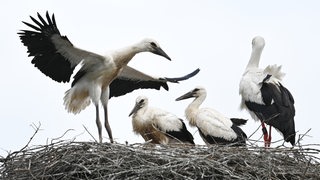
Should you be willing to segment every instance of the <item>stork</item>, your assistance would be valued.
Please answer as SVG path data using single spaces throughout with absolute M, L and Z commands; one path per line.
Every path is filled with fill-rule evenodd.
M 210 108 L 200 108 L 200 106 L 204 101 L 206 97 L 207 93 L 205 88 L 198 86 L 198 87 L 177 98 L 176 101 L 178 101 L 190 98 L 195 98 L 191 104 L 189 104 L 185 111 L 185 115 L 189 122 L 191 126 L 197 127 L 200 135 L 205 143 L 209 146 L 211 144 L 231 145 L 238 146 L 245 145 L 247 137 L 246 135 L 239 126 L 246 124 L 247 120 L 236 118 L 227 118 L 222 114 L 215 110 Z
M 187 129 L 183 120 L 179 118 L 175 115 L 158 108 L 148 106 L 148 98 L 144 96 L 137 97 L 135 105 L 129 115 L 130 117 L 132 114 L 132 121 L 133 131 L 138 134 L 139 134 L 143 137 L 145 141 L 151 140 L 151 143 L 160 144 L 183 143 L 190 144 L 194 145 L 193 137 L 191 133 Z
M 265 41 L 262 37 L 258 36 L 253 38 L 252 43 L 252 51 L 251 56 L 240 82 L 239 89 L 239 93 L 242 98 L 240 108 L 248 110 L 253 119 L 257 121 L 261 121 L 262 129 L 264 136 L 265 147 L 270 147 L 271 139 L 271 128 L 272 126 L 283 134 L 285 142 L 290 142 L 294 147 L 295 141 L 295 131 L 294 118 L 295 114 L 294 99 L 289 90 L 280 83 L 285 74 L 281 72 L 281 66 L 274 65 L 270 65 L 263 69 L 259 68 L 259 63 L 262 51 L 265 45 Z M 265 125 L 265 123 L 269 125 L 269 135 Z
M 120 96 L 139 88 L 148 88 L 159 89 L 163 87 L 168 90 L 167 82 L 176 82 L 190 78 L 199 72 L 199 69 L 185 76 L 178 78 L 163 78 L 150 76 L 126 65 L 137 54 L 141 52 L 150 52 L 162 56 L 167 59 L 171 60 L 169 56 L 164 52 L 155 40 L 147 38 L 137 43 L 114 51 L 104 56 L 88 51 L 76 47 L 69 41 L 67 37 L 61 35 L 56 23 L 54 13 L 51 18 L 48 11 L 46 14 L 46 20 L 37 12 L 38 20 L 30 16 L 35 25 L 26 22 L 22 22 L 33 30 L 22 30 L 18 33 L 22 42 L 28 49 L 29 56 L 33 56 L 32 63 L 45 75 L 58 82 L 69 82 L 75 68 L 78 64 L 82 65 L 80 69 L 75 75 L 70 89 L 65 93 L 64 104 L 67 111 L 76 114 L 86 108 L 92 101 L 95 106 L 96 112 L 96 124 L 98 128 L 99 138 L 99 142 L 102 142 L 102 127 L 99 115 L 99 101 L 101 101 L 104 109 L 105 121 L 104 125 L 108 133 L 109 138 L 112 144 L 113 139 L 111 130 L 108 119 L 108 110 L 107 106 L 109 98 L 116 96 Z M 126 89 L 128 83 L 128 88 Z

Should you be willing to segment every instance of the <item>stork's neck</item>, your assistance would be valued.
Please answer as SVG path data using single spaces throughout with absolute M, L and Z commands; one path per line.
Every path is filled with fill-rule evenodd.
M 138 110 L 134 115 L 133 113 L 133 118 L 135 118 L 137 122 L 138 121 L 140 123 L 146 123 L 146 120 L 148 120 L 148 117 L 147 119 L 143 117 L 147 116 L 148 112 L 147 114 L 147 109 L 149 108 L 143 107 L 142 108 Z
M 246 69 L 254 68 L 258 68 L 259 67 L 259 63 L 263 48 L 264 47 L 260 48 L 262 47 L 258 48 L 260 47 L 254 47 L 253 46 L 252 51 L 249 62 L 248 63 Z
M 198 111 L 201 104 L 202 104 L 206 97 L 206 94 L 202 94 L 202 95 L 196 98 L 192 101 L 193 102 L 189 104 L 185 111 L 186 118 L 189 120 L 190 125 L 195 126 L 196 126 L 196 121 L 195 117 L 197 112 Z
M 123 66 L 128 64 L 131 59 L 138 53 L 143 52 L 143 49 L 140 48 L 139 44 L 135 44 L 130 46 L 129 46 L 119 49 L 115 51 L 114 50 L 113 57 L 114 61 L 118 67 L 123 67 Z

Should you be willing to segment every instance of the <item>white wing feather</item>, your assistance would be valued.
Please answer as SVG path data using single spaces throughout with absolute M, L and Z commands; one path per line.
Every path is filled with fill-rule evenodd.
M 165 132 L 170 131 L 180 131 L 182 127 L 182 124 L 180 120 L 177 116 L 173 114 L 157 108 L 153 108 L 149 107 L 149 113 L 152 113 L 153 124 L 160 129 L 160 130 Z
M 196 125 L 204 134 L 205 135 L 210 135 L 216 137 L 220 137 L 225 139 L 228 140 L 236 139 L 237 137 L 236 133 L 235 133 L 231 127 L 232 123 L 229 119 L 225 117 L 220 113 L 212 109 L 207 108 L 203 108 L 198 111 L 195 118 L 197 119 Z

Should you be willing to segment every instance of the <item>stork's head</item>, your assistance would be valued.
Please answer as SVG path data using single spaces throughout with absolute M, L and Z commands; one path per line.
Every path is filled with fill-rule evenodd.
M 265 41 L 263 37 L 259 36 L 257 36 L 253 38 L 252 43 L 252 48 L 263 49 L 265 45 Z
M 178 101 L 194 97 L 196 98 L 202 96 L 206 96 L 206 89 L 204 87 L 198 86 L 197 87 L 183 95 L 177 98 L 176 101 Z
M 132 114 L 136 114 L 138 111 L 139 110 L 142 108 L 147 106 L 148 104 L 148 98 L 144 96 L 138 96 L 136 100 L 135 106 L 134 107 L 131 112 L 130 111 L 129 118 Z
M 144 38 L 146 39 L 143 39 L 140 43 L 142 50 L 150 52 L 161 56 L 169 60 L 171 60 L 171 59 L 162 49 L 158 43 L 158 42 L 153 39 L 149 38 Z

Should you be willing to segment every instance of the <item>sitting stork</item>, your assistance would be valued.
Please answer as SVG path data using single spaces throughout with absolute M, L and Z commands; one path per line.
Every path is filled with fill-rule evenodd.
M 201 87 L 196 87 L 196 88 L 183 95 L 175 100 L 178 101 L 185 99 L 191 98 L 195 98 L 191 104 L 189 104 L 185 111 L 186 118 L 189 120 L 190 125 L 198 128 L 200 135 L 204 141 L 208 146 L 211 144 L 231 145 L 240 146 L 245 144 L 247 137 L 245 133 L 237 126 L 244 125 L 247 121 L 247 120 L 235 118 L 228 118 L 223 115 L 217 111 L 213 109 L 209 108 L 199 108 L 205 99 L 207 94 L 205 88 Z
M 145 141 L 151 140 L 151 143 L 160 144 L 181 143 L 185 143 L 194 145 L 193 137 L 191 133 L 187 129 L 182 119 L 179 118 L 173 114 L 157 108 L 148 106 L 148 98 L 144 96 L 139 96 L 136 100 L 135 106 L 128 116 L 132 115 L 132 119 L 133 131 L 138 134 L 139 134 L 143 137 Z
M 264 69 L 260 69 L 259 66 L 260 57 L 265 44 L 263 37 L 257 36 L 252 41 L 252 51 L 250 59 L 245 71 L 240 82 L 239 93 L 242 97 L 241 108 L 248 110 L 253 119 L 261 121 L 264 137 L 265 147 L 269 147 L 271 142 L 271 125 L 282 133 L 286 142 L 290 142 L 293 146 L 295 143 L 295 127 L 294 122 L 295 110 L 293 97 L 287 88 L 284 87 L 281 83 L 284 73 L 281 72 L 281 66 L 274 65 L 268 66 Z M 264 123 L 269 124 L 269 136 Z
M 91 52 L 77 48 L 70 42 L 66 36 L 61 36 L 56 23 L 54 13 L 50 19 L 49 13 L 47 11 L 46 16 L 47 21 L 37 13 L 39 21 L 30 16 L 35 25 L 26 22 L 22 22 L 34 30 L 23 30 L 18 33 L 22 42 L 28 49 L 29 56 L 34 56 L 31 62 L 43 73 L 58 82 L 69 82 L 75 68 L 78 64 L 82 64 L 81 68 L 74 76 L 71 89 L 66 92 L 64 99 L 64 104 L 68 112 L 76 114 L 87 107 L 92 101 L 96 108 L 96 123 L 98 128 L 99 138 L 99 142 L 102 142 L 102 127 L 99 116 L 99 102 L 100 100 L 104 108 L 105 122 L 105 127 L 108 133 L 111 143 L 113 142 L 112 132 L 108 120 L 108 115 L 107 106 L 109 98 L 116 96 L 120 96 L 139 88 L 150 88 L 159 89 L 163 87 L 168 90 L 167 82 L 176 82 L 190 78 L 199 72 L 199 69 L 190 74 L 180 78 L 160 78 L 147 75 L 127 66 L 128 62 L 137 54 L 141 52 L 150 52 L 162 56 L 167 59 L 171 60 L 169 56 L 163 51 L 155 40 L 149 39 L 144 39 L 139 42 L 112 52 L 104 56 Z

